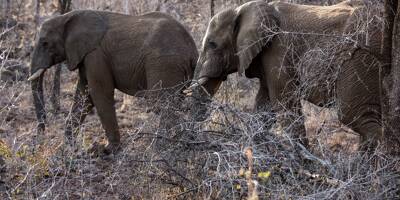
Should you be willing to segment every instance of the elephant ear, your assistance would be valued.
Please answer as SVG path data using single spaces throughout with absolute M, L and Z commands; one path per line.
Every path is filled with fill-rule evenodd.
M 87 54 L 94 50 L 99 46 L 101 41 L 105 34 L 107 27 L 105 20 L 98 12 L 94 11 L 74 11 L 67 14 L 68 19 L 65 26 L 64 33 L 65 49 L 68 65 L 69 70 L 75 70 L 82 61 Z
M 254 1 L 244 4 L 236 9 L 237 14 L 235 22 L 236 23 L 234 31 L 236 35 L 236 51 L 239 58 L 239 65 L 238 70 L 240 76 L 248 69 L 252 62 L 255 57 L 261 52 L 264 47 L 272 38 L 278 29 L 278 24 L 277 19 L 274 14 L 274 10 L 272 6 L 267 4 L 265 1 Z

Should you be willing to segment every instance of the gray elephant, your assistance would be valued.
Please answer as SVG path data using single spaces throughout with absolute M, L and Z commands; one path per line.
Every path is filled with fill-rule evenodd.
M 207 87 L 211 95 L 218 89 L 220 82 L 225 80 L 228 74 L 236 72 L 244 74 L 249 78 L 258 78 L 260 82 L 260 89 L 257 96 L 257 105 L 270 103 L 276 112 L 281 113 L 287 109 L 299 113 L 300 99 L 305 99 L 315 104 L 324 105 L 335 97 L 339 110 L 340 120 L 359 133 L 366 147 L 375 146 L 382 133 L 379 74 L 381 37 L 380 26 L 376 22 L 378 18 L 367 12 L 367 6 L 361 1 L 347 1 L 331 6 L 309 6 L 279 2 L 251 1 L 237 8 L 224 10 L 213 17 L 210 22 L 206 33 L 203 39 L 203 47 L 196 67 L 194 80 L 190 88 L 186 93 L 191 93 L 201 85 Z M 302 72 L 325 73 L 316 83 L 308 84 Z M 320 63 L 307 64 L 305 61 L 314 59 L 313 52 L 321 52 L 316 56 L 327 55 L 330 60 L 326 60 Z M 328 84 L 325 79 L 333 79 Z M 324 66 L 315 66 L 319 64 L 324 64 Z
M 72 107 L 66 123 L 66 137 L 72 140 L 77 128 L 84 120 L 87 113 L 95 106 L 108 139 L 108 144 L 105 150 L 110 152 L 119 148 L 120 138 L 114 105 L 114 88 L 133 96 L 139 91 L 153 88 L 157 84 L 161 84 L 161 88 L 168 88 L 184 82 L 192 78 L 198 54 L 194 41 L 190 35 L 181 24 L 168 15 L 157 12 L 150 13 L 139 16 L 132 16 L 109 12 L 85 10 L 71 12 L 48 20 L 41 26 L 31 62 L 31 75 L 30 79 L 33 93 L 35 110 L 39 124 L 38 129 L 44 131 L 46 115 L 44 108 L 43 91 L 42 85 L 44 72 L 50 67 L 66 60 L 70 71 L 79 69 L 79 77 Z

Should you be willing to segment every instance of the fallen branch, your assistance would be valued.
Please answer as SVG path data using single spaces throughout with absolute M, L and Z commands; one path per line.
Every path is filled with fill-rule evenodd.
M 327 184 L 337 187 L 335 186 L 340 186 L 344 182 L 338 179 L 333 178 L 329 178 L 319 174 L 314 174 L 310 172 L 307 170 L 300 169 L 298 172 L 298 173 L 321 182 L 324 182 L 329 183 Z

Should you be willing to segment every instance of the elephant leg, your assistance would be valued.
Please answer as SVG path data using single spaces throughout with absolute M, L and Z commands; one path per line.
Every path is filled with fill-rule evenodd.
M 308 147 L 308 141 L 303 117 L 302 116 L 300 99 L 293 96 L 291 91 L 296 91 L 296 86 L 291 78 L 289 74 L 283 73 L 278 77 L 273 76 L 280 73 L 274 71 L 275 70 L 270 69 L 272 71 L 268 73 L 267 82 L 268 89 L 264 90 L 264 91 L 268 92 L 268 98 L 263 98 L 263 93 L 259 94 L 262 99 L 270 102 L 273 112 L 277 113 L 276 114 L 276 122 L 274 126 L 275 131 L 279 134 L 285 132 L 290 134 L 296 141 L 300 142 L 303 146 Z
M 116 152 L 119 148 L 120 142 L 120 136 L 114 104 L 115 103 L 114 98 L 114 81 L 113 74 L 110 69 L 107 65 L 102 53 L 103 52 L 95 51 L 85 57 L 86 76 L 88 81 L 89 91 L 91 98 L 96 109 L 103 127 L 106 133 L 108 139 L 108 143 L 106 153 Z
M 379 82 L 377 75 L 379 72 L 379 67 L 373 56 L 370 56 L 369 53 L 362 50 L 358 50 L 353 55 L 352 59 L 342 65 L 337 81 L 337 90 L 336 88 L 339 106 L 339 115 L 341 122 L 347 125 L 355 131 L 359 133 L 361 137 L 361 150 L 373 150 L 377 145 L 382 136 L 381 108 Z
M 279 42 L 275 43 L 273 42 L 271 47 L 262 54 L 261 60 L 263 68 L 263 75 L 260 79 L 261 86 L 268 89 L 263 90 L 268 93 L 268 97 L 267 101 L 270 101 L 272 109 L 276 114 L 275 130 L 279 133 L 283 133 L 285 132 L 292 136 L 295 140 L 301 142 L 304 146 L 308 146 L 308 141 L 306 136 L 306 132 L 304 122 L 301 111 L 300 99 L 294 95 L 298 88 L 297 80 L 295 79 L 291 69 L 286 66 L 291 66 L 291 64 L 285 56 L 274 56 L 277 55 L 286 55 L 288 49 L 280 47 Z M 260 97 L 264 96 L 263 93 L 259 93 Z
M 169 57 L 164 57 L 151 60 L 148 60 L 147 64 L 149 66 L 146 70 L 147 83 L 148 89 L 155 88 L 153 89 L 165 88 L 160 92 L 156 92 L 154 97 L 159 100 L 156 106 L 156 110 L 161 114 L 159 127 L 163 130 L 169 130 L 177 126 L 179 122 L 180 117 L 176 111 L 180 109 L 183 103 L 183 98 L 177 94 L 182 93 L 176 90 L 181 88 L 177 85 L 183 83 L 190 79 L 185 72 L 187 68 L 191 66 L 191 61 L 182 59 L 178 56 L 171 56 Z M 161 71 L 159 66 L 163 66 L 163 69 L 169 69 Z
M 254 110 L 261 110 L 263 109 L 270 104 L 270 101 L 268 92 L 268 88 L 262 85 L 260 85 L 260 87 L 256 96 L 255 102 L 255 106 Z
M 382 126 L 376 121 L 369 121 L 369 122 L 361 124 L 361 126 L 354 131 L 356 131 L 360 134 L 361 138 L 361 144 L 360 148 L 363 152 L 364 151 L 370 152 L 374 150 L 374 148 L 378 146 L 378 143 L 381 139 L 380 134 L 382 131 Z
M 378 143 L 382 138 L 383 129 L 381 121 L 380 107 L 379 104 L 362 104 L 357 105 L 356 99 L 353 99 L 353 102 L 347 102 L 350 104 L 343 104 L 343 102 L 339 108 L 340 110 L 339 117 L 340 115 L 340 121 L 348 126 L 360 135 L 360 151 L 366 151 L 371 152 L 377 147 Z M 363 99 L 368 99 L 367 97 Z
M 80 77 L 76 87 L 73 104 L 71 108 L 70 113 L 67 118 L 66 122 L 66 126 L 65 135 L 67 138 L 69 142 L 74 141 L 74 137 L 76 136 L 79 131 L 79 127 L 81 123 L 82 124 L 86 117 L 88 113 L 92 110 L 93 106 L 93 103 L 87 89 L 87 84 L 86 77 L 82 75 L 83 73 L 81 69 L 80 71 Z
M 376 108 L 376 110 L 379 110 L 379 106 L 372 106 L 366 105 L 362 107 L 364 108 L 355 109 L 356 112 L 353 113 L 354 110 L 349 110 L 350 111 L 344 114 L 342 110 L 340 121 L 348 126 L 360 135 L 360 151 L 366 151 L 370 152 L 374 150 L 377 146 L 379 142 L 382 138 L 383 127 L 380 119 L 380 115 L 378 112 L 372 111 L 372 108 Z
M 60 85 L 61 67 L 62 67 L 61 64 L 57 64 L 55 69 L 53 83 L 52 91 L 50 99 L 52 106 L 53 112 L 56 113 L 60 111 L 60 99 L 59 101 L 60 95 Z
M 109 143 L 108 145 L 111 151 L 116 150 L 120 144 L 120 135 L 116 115 L 114 104 L 114 89 L 110 90 L 109 88 L 108 90 L 100 88 L 96 88 L 96 86 L 91 85 L 89 80 L 90 94 L 95 106 L 101 122 L 106 134 Z
M 181 117 L 177 111 L 182 109 L 182 107 L 184 99 L 180 96 L 174 95 L 171 90 L 171 92 L 167 92 L 168 96 L 172 96 L 167 99 L 167 101 L 170 101 L 168 108 L 161 113 L 160 127 L 166 130 L 170 130 L 174 128 L 176 129 L 181 122 Z
M 278 103 L 278 105 L 274 104 L 273 110 L 276 114 L 276 123 L 275 127 L 278 133 L 286 132 L 293 136 L 295 140 L 301 143 L 304 146 L 308 148 L 309 144 L 306 131 L 304 122 L 304 118 L 301 111 L 301 105 L 300 101 L 294 100 L 290 100 L 284 99 L 284 101 Z
M 284 131 L 289 133 L 293 136 L 295 140 L 297 140 L 304 146 L 308 148 L 309 144 L 305 127 L 303 116 L 300 109 L 300 105 L 298 106 L 292 106 L 284 108 L 278 109 L 280 110 L 275 113 L 277 113 L 276 120 L 277 121 L 276 126 L 278 133 Z

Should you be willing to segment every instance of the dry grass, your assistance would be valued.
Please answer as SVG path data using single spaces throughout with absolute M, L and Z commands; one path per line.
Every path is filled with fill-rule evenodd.
M 85 151 L 92 145 L 106 140 L 96 113 L 89 115 L 82 127 L 75 146 L 64 146 L 63 133 L 65 120 L 71 101 L 77 74 L 64 71 L 62 77 L 61 113 L 56 114 L 49 112 L 46 135 L 35 135 L 36 120 L 33 110 L 29 83 L 21 81 L 0 82 L 0 199 L 247 199 L 400 199 L 400 158 L 383 154 L 378 150 L 370 156 L 357 151 L 358 135 L 339 123 L 334 109 L 321 108 L 306 102 L 302 103 L 305 118 L 297 116 L 299 121 L 305 120 L 308 137 L 312 139 L 309 151 L 292 138 L 292 127 L 284 128 L 278 136 L 275 132 L 275 114 L 266 109 L 258 112 L 250 112 L 258 86 L 256 81 L 230 77 L 217 95 L 217 99 L 207 105 L 212 112 L 210 117 L 204 122 L 196 122 L 171 100 L 151 105 L 147 99 L 135 98 L 121 110 L 123 95 L 117 91 L 116 104 L 118 119 L 122 135 L 123 151 L 114 156 L 94 157 Z M 7 32 L 0 42 L 0 68 L 17 63 L 23 66 L 11 73 L 24 77 L 35 32 L 32 15 L 33 3 L 20 4 L 16 0 L 12 5 L 13 17 L 20 24 L 11 30 L 2 29 L 0 34 Z M 162 8 L 180 18 L 192 33 L 198 45 L 205 29 L 209 11 L 207 1 L 177 1 L 170 1 Z M 157 8 L 157 1 L 133 1 L 127 10 L 123 4 L 113 4 L 108 1 L 75 0 L 74 8 L 89 8 L 113 10 L 122 12 L 139 13 Z M 173 110 L 180 116 L 175 127 L 167 131 L 158 129 L 161 113 Z M 52 1 L 43 1 L 45 6 L 40 13 L 44 16 L 53 12 Z M 230 0 L 217 1 L 217 11 L 232 4 Z M 49 93 L 51 79 L 49 75 L 45 90 Z M 151 112 L 156 106 L 160 110 L 158 114 Z

